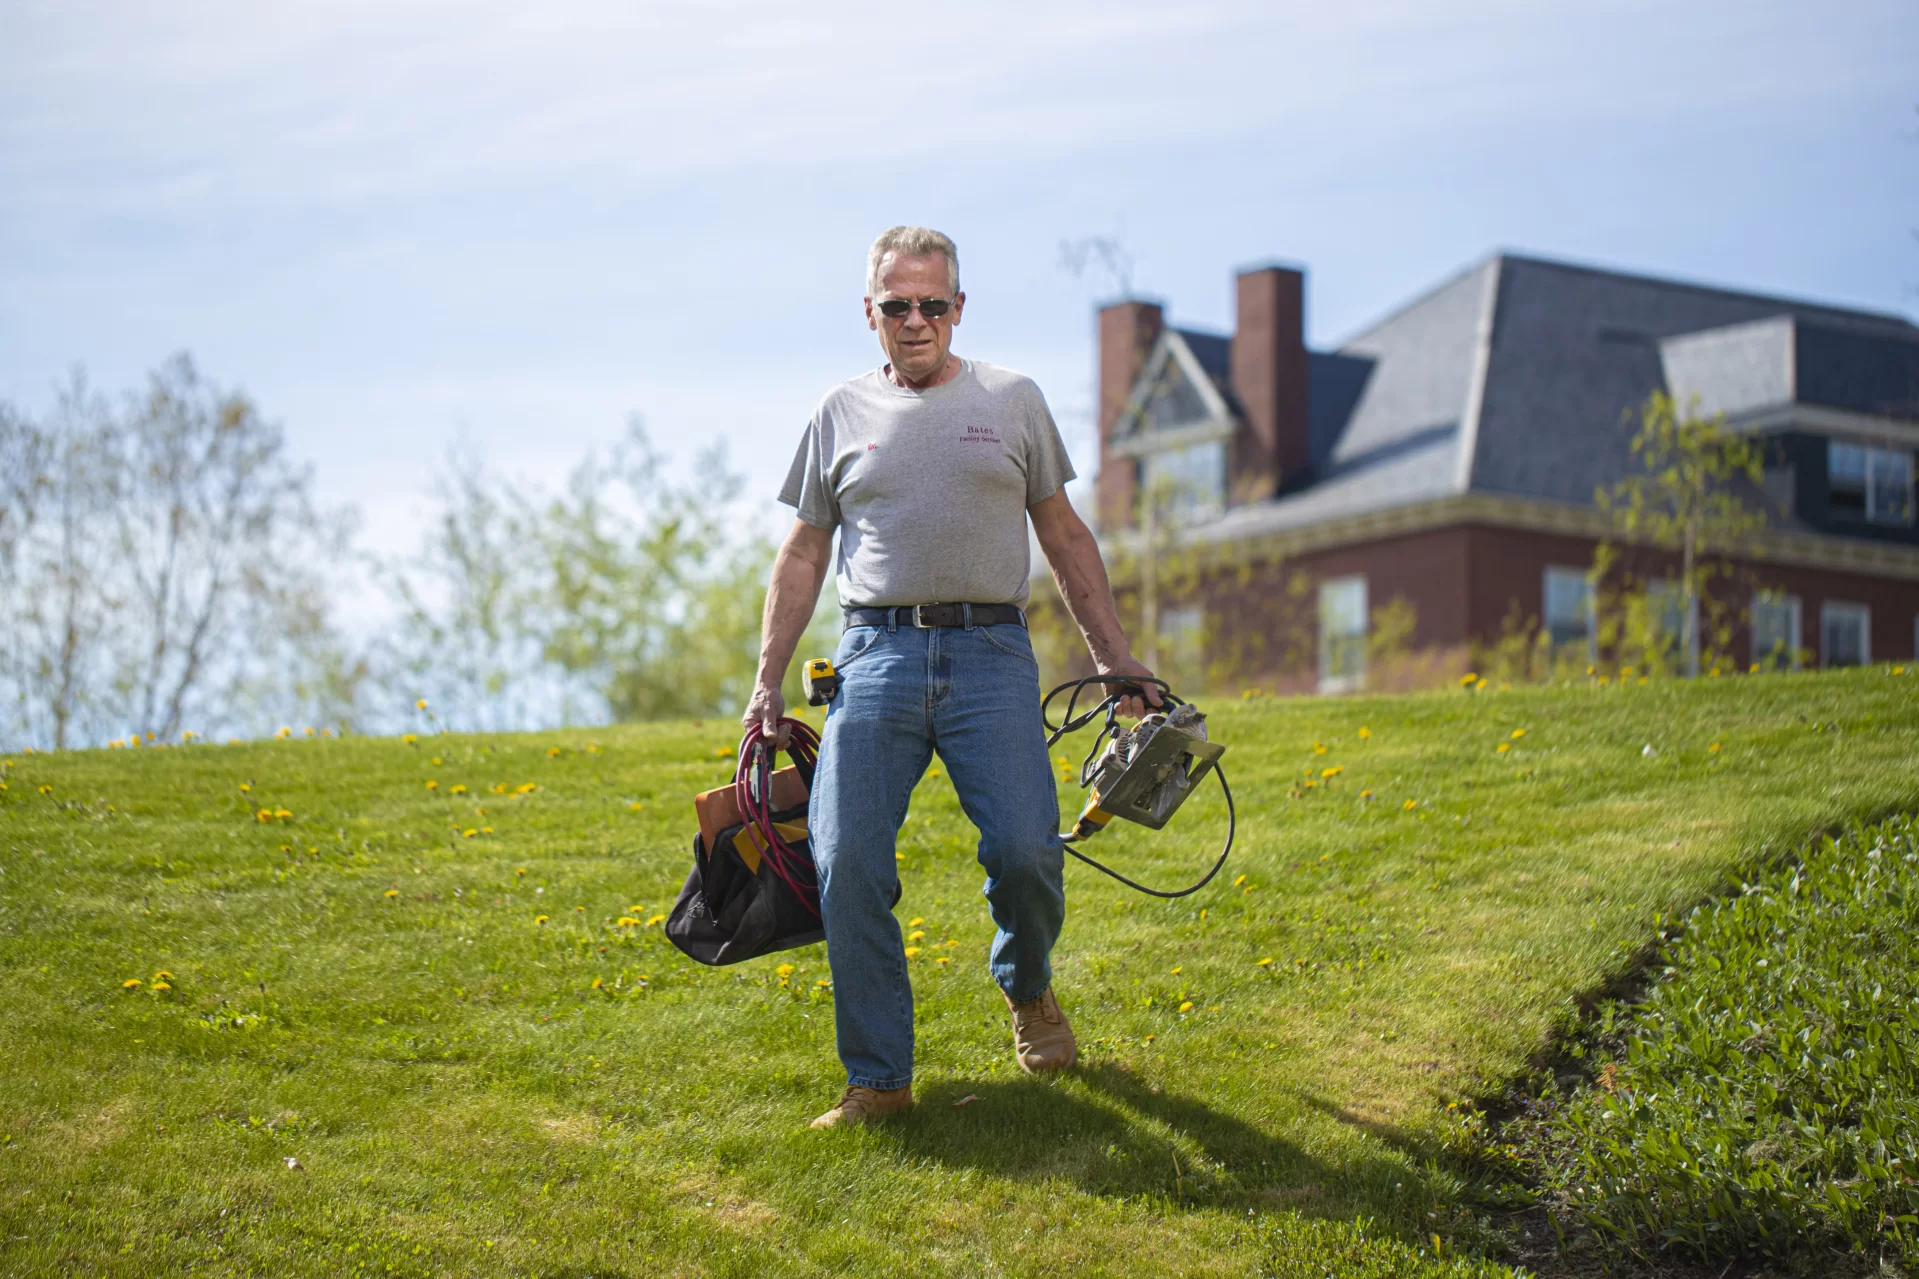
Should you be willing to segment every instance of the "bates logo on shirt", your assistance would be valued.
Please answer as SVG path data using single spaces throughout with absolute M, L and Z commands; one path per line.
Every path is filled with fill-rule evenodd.
M 993 427 L 987 426 L 975 426 L 969 425 L 961 438 L 962 442 L 986 442 L 995 443 L 999 442 L 997 435 Z

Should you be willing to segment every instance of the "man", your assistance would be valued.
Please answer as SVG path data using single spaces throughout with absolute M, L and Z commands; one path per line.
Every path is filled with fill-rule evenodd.
M 1027 1072 L 1065 1068 L 1076 1061 L 1076 1041 L 1051 989 L 1050 954 L 1065 917 L 1058 804 L 1040 716 L 1038 673 L 1022 610 L 1028 595 L 1028 515 L 1066 603 L 1101 672 L 1151 677 L 1128 651 L 1096 542 L 1063 492 L 1074 473 L 1044 399 L 1030 378 L 949 352 L 965 301 L 952 240 L 926 228 L 896 227 L 880 235 L 869 252 L 864 310 L 887 359 L 882 367 L 829 390 L 809 424 L 779 499 L 799 514 L 772 567 L 756 686 L 742 720 L 772 734 L 784 709 L 780 686 L 821 589 L 838 530 L 837 584 L 847 623 L 834 660 L 844 683 L 830 705 L 810 804 L 811 834 L 834 987 L 838 1051 L 848 1073 L 845 1094 L 813 1127 L 866 1122 L 912 1105 L 913 1009 L 902 936 L 891 909 L 897 878 L 895 841 L 913 789 L 937 751 L 980 838 L 990 913 L 997 927 L 989 965 L 1011 1011 L 1017 1061 Z

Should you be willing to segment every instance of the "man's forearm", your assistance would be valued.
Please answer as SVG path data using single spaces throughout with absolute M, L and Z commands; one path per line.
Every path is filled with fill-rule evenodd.
M 1108 577 L 1094 536 L 1082 526 L 1060 549 L 1060 553 L 1048 559 L 1062 601 L 1085 638 L 1092 657 L 1103 668 L 1110 668 L 1131 660 L 1130 649 L 1118 619 Z
M 825 576 L 826 559 L 811 542 L 818 540 L 803 536 L 797 531 L 782 545 L 772 569 L 762 623 L 762 642 L 756 682 L 761 686 L 777 688 L 782 682 L 795 650 L 812 617 Z

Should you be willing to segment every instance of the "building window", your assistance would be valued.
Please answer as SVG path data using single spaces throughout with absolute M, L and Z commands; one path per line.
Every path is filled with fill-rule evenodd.
M 1800 664 L 1801 602 L 1799 597 L 1775 591 L 1760 591 L 1753 596 L 1751 623 L 1751 661 L 1757 668 L 1773 670 L 1797 670 Z
M 1836 441 L 1828 442 L 1829 502 L 1834 511 L 1858 516 L 1872 523 L 1910 525 L 1913 521 L 1913 457 L 1911 452 Z
M 1364 682 L 1368 609 L 1367 581 L 1363 575 L 1324 580 L 1319 587 L 1319 644 L 1320 688 L 1322 692 L 1339 692 L 1358 688 Z
M 1161 663 L 1181 677 L 1198 679 L 1204 676 L 1204 612 L 1199 606 L 1185 606 L 1161 610 L 1158 620 L 1158 650 Z
M 1155 516 L 1174 524 L 1188 524 L 1216 517 L 1223 510 L 1226 472 L 1226 446 L 1224 441 L 1215 440 L 1149 453 L 1144 458 L 1144 475 L 1148 500 L 1154 503 Z
M 1821 665 L 1828 667 L 1863 665 L 1870 661 L 1870 610 L 1866 605 L 1844 602 L 1827 602 L 1821 606 Z
M 1652 645 L 1670 654 L 1679 653 L 1688 633 L 1686 627 L 1686 598 L 1679 583 L 1664 579 L 1648 583 L 1646 594 L 1646 618 L 1651 634 L 1648 638 Z M 1698 601 L 1695 597 L 1692 602 L 1693 637 L 1697 638 Z
M 1554 651 L 1571 650 L 1591 661 L 1594 651 L 1594 591 L 1585 569 L 1565 567 L 1549 567 L 1544 571 L 1543 590 L 1544 626 Z

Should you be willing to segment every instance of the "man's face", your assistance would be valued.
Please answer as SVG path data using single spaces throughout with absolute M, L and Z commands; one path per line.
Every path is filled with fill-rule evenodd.
M 965 294 L 950 292 L 947 261 L 941 253 L 924 256 L 889 255 L 882 260 L 877 294 L 865 299 L 866 315 L 895 371 L 910 382 L 925 382 L 943 368 L 950 349 L 953 326 L 959 322 Z M 927 320 L 916 305 L 900 318 L 887 317 L 879 310 L 878 303 L 891 300 L 918 302 L 937 300 L 951 302 L 950 308 L 939 319 Z

